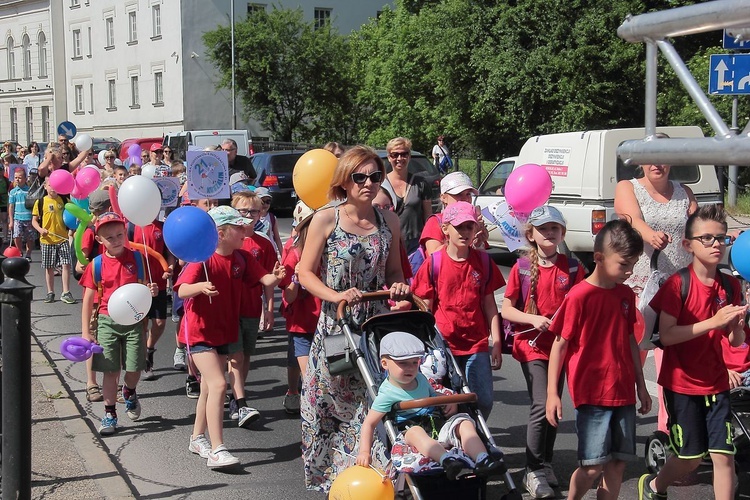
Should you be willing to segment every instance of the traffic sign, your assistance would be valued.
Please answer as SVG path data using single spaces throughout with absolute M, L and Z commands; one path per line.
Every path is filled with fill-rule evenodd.
M 723 32 L 723 48 L 727 49 L 740 50 L 750 50 L 750 40 L 742 39 L 737 39 L 733 33 L 729 30 L 725 29 Z
M 58 135 L 62 135 L 66 136 L 69 140 L 72 139 L 76 136 L 77 130 L 76 126 L 71 122 L 67 121 L 63 121 L 58 125 L 57 129 Z
M 718 95 L 737 95 L 750 94 L 750 54 L 737 54 L 733 55 L 713 54 L 710 58 L 709 87 L 709 94 Z

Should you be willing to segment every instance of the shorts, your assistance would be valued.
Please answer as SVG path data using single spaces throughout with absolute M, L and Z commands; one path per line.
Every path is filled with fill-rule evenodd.
M 128 372 L 138 372 L 144 370 L 146 366 L 146 360 L 143 336 L 144 331 L 143 322 L 126 326 L 115 323 L 109 316 L 100 314 L 98 318 L 97 341 L 105 350 L 100 354 L 94 354 L 92 364 L 93 370 L 99 372 L 119 372 L 123 369 Z
M 251 355 L 255 353 L 256 344 L 258 336 L 259 328 L 260 318 L 241 318 L 240 319 L 238 341 L 228 345 L 228 352 L 231 354 L 242 352 L 247 355 Z
M 71 265 L 70 246 L 67 240 L 58 244 L 48 244 L 42 243 L 40 244 L 42 257 L 41 267 L 44 269 L 51 269 L 60 266 Z
M 20 238 L 24 241 L 28 241 L 35 240 L 37 236 L 37 232 L 33 227 L 31 221 L 15 220 L 13 226 L 13 231 L 12 238 Z
M 469 421 L 476 427 L 474 420 L 467 413 L 458 413 L 445 420 L 439 410 L 435 410 L 434 416 L 426 415 L 416 419 L 410 419 L 399 424 L 399 429 L 403 429 L 402 435 L 413 427 L 422 427 L 429 436 L 436 440 L 447 449 L 454 448 L 462 448 L 460 440 L 457 435 L 456 430 L 463 421 Z
M 736 451 L 732 438 L 733 434 L 729 390 L 715 395 L 699 396 L 681 394 L 664 388 L 664 397 L 668 418 L 668 428 L 670 432 L 670 446 L 678 457 L 684 459 L 702 458 L 709 453 L 719 453 L 734 455 Z
M 293 367 L 298 366 L 297 357 L 305 356 L 309 356 L 313 337 L 313 335 L 311 334 L 289 333 L 287 359 L 288 363 L 287 366 Z
M 218 355 L 223 355 L 225 356 L 229 354 L 228 348 L 228 344 L 217 346 L 212 346 L 205 343 L 199 343 L 185 347 L 190 355 L 198 354 L 214 350 L 216 351 Z
M 167 295 L 166 290 L 159 290 L 156 296 L 152 298 L 152 304 L 150 309 L 147 315 L 148 318 L 153 319 L 167 319 Z
M 635 424 L 635 405 L 630 405 L 615 407 L 592 405 L 580 405 L 576 410 L 576 430 L 578 437 L 578 461 L 580 466 L 584 467 L 604 464 L 612 460 L 632 460 L 635 456 L 636 447 Z

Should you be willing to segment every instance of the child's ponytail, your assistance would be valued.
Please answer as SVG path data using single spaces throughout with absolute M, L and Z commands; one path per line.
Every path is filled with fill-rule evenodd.
M 524 312 L 528 314 L 538 315 L 538 310 L 536 300 L 536 291 L 539 278 L 538 247 L 533 238 L 533 226 L 528 224 L 525 231 L 525 236 L 529 244 L 529 248 L 526 252 L 526 256 L 529 261 L 529 277 L 530 279 L 529 294 L 525 299 L 525 305 Z

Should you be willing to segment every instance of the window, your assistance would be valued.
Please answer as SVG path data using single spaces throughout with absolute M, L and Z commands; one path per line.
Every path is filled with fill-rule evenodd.
M 47 43 L 46 36 L 44 32 L 40 32 L 38 36 L 39 62 L 39 77 L 47 77 Z
M 42 141 L 45 143 L 49 142 L 50 136 L 50 117 L 49 106 L 42 106 L 41 110 L 42 112 Z
M 83 85 L 75 85 L 74 90 L 75 113 L 83 113 L 84 109 L 83 92 Z
M 314 13 L 314 17 L 315 29 L 319 29 L 330 24 L 331 9 L 319 8 L 315 8 Z
M 116 83 L 114 79 L 110 79 L 108 82 L 108 110 L 116 110 Z
M 88 46 L 87 57 L 92 57 L 92 29 L 93 28 L 89 27 L 87 28 L 88 34 Z
M 28 35 L 24 34 L 22 41 L 23 70 L 23 76 L 26 80 L 31 78 L 31 50 L 30 41 Z
M 152 37 L 161 37 L 161 20 L 160 5 L 153 5 L 152 8 Z
M 265 12 L 266 8 L 266 4 L 249 3 L 247 7 L 247 15 L 251 15 L 258 12 Z
M 114 47 L 114 22 L 113 17 L 108 17 L 105 21 L 105 28 L 106 44 L 105 48 L 110 48 Z
M 93 108 L 94 98 L 94 86 L 92 82 L 89 86 L 90 90 L 90 100 L 89 113 L 93 113 L 94 112 Z
M 154 80 L 155 84 L 154 91 L 154 104 L 163 104 L 163 72 L 155 72 L 154 75 Z
M 137 25 L 136 12 L 130 12 L 128 15 L 129 37 L 129 43 L 137 43 Z
M 72 42 L 73 58 L 81 58 L 81 33 L 80 29 L 72 30 Z
M 26 107 L 26 139 L 27 137 L 26 143 L 28 144 L 33 141 L 33 107 Z
M 15 79 L 15 62 L 14 45 L 14 41 L 12 37 L 9 37 L 7 41 L 7 53 L 8 79 Z
M 17 108 L 10 108 L 10 114 L 11 136 L 11 141 L 18 141 L 18 125 Z
M 131 79 L 131 107 L 135 108 L 139 107 L 139 97 L 138 80 L 138 76 L 131 76 L 130 81 Z
M 80 7 L 80 0 L 71 0 L 71 8 Z

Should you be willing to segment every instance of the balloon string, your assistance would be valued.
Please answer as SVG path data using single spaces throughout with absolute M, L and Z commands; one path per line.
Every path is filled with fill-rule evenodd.
M 206 263 L 205 260 L 202 264 L 206 275 L 206 280 L 210 282 L 207 269 Z M 209 304 L 212 304 L 212 298 L 209 294 L 208 298 L 209 300 Z
M 145 235 L 144 233 L 143 238 L 144 256 L 146 264 L 149 281 L 149 283 L 153 283 L 152 275 L 149 260 L 149 256 L 147 246 L 145 240 Z

